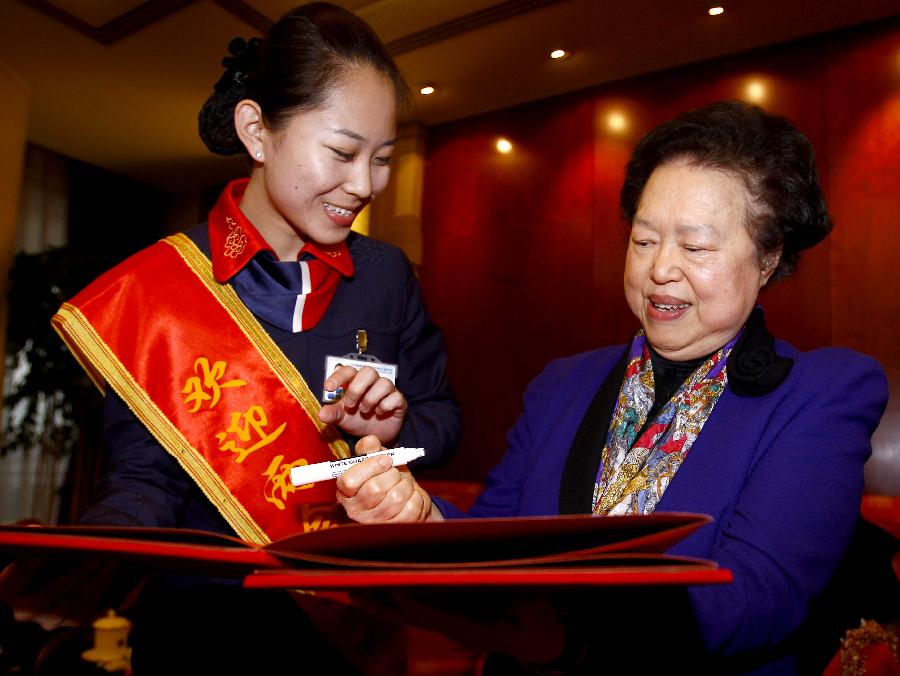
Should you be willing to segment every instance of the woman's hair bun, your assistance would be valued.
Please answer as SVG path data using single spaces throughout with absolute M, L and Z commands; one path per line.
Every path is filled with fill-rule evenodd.
M 234 129 L 234 109 L 237 103 L 245 97 L 247 79 L 252 77 L 259 64 L 258 54 L 261 42 L 260 38 L 252 38 L 248 41 L 238 37 L 231 40 L 228 46 L 229 55 L 222 59 L 222 64 L 226 69 L 214 87 L 214 92 L 206 101 L 202 107 L 198 117 L 200 137 L 209 150 L 217 154 L 230 155 L 243 152 L 244 148 Z

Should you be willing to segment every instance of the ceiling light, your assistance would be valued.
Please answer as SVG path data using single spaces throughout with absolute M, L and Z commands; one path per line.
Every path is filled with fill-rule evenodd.
M 746 84 L 745 91 L 745 97 L 750 101 L 759 104 L 763 102 L 767 97 L 767 88 L 764 82 L 759 79 L 753 79 Z
M 724 12 L 724 8 L 720 6 L 715 6 L 710 8 L 709 7 L 708 14 L 711 16 L 715 16 L 720 15 Z
M 616 111 L 612 111 L 607 116 L 606 122 L 609 129 L 614 132 L 623 132 L 627 127 L 627 117 L 622 112 Z
M 566 56 L 567 52 L 562 49 L 554 49 L 550 54 L 551 59 L 560 59 Z
M 511 142 L 504 138 L 499 138 L 496 143 L 496 147 L 499 152 L 503 154 L 507 154 L 511 151 L 513 147 Z
M 435 92 L 435 87 L 431 85 L 425 85 L 419 89 L 421 95 L 429 96 Z

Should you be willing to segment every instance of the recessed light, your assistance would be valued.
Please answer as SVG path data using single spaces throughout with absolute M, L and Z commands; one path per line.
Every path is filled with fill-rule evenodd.
M 429 96 L 435 92 L 435 87 L 431 85 L 427 85 L 422 87 L 421 87 L 419 91 L 421 95 Z
M 628 127 L 628 121 L 626 116 L 620 111 L 611 111 L 607 116 L 606 122 L 609 129 L 614 132 L 622 132 Z
M 720 15 L 724 12 L 724 8 L 720 6 L 715 6 L 710 8 L 709 7 L 708 14 L 711 16 L 715 16 Z
M 764 82 L 759 79 L 753 79 L 746 84 L 745 93 L 746 98 L 752 102 L 759 104 L 763 102 L 767 97 L 767 88 Z
M 503 154 L 507 154 L 511 151 L 513 147 L 511 142 L 504 138 L 499 138 L 496 143 L 496 147 L 499 152 Z
M 550 54 L 551 59 L 560 59 L 567 56 L 567 52 L 562 49 L 554 49 Z

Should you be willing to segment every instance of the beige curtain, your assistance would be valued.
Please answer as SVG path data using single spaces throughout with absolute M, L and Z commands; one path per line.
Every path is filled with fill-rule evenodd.
M 17 251 L 35 253 L 66 245 L 68 229 L 68 183 L 65 157 L 33 145 L 27 149 L 17 231 Z M 55 523 L 59 507 L 59 490 L 65 477 L 68 459 L 41 452 L 39 446 L 0 456 L 0 523 L 11 523 L 23 520 L 35 520 L 44 523 Z M 5 373 L 4 391 L 8 391 L 30 368 L 25 360 L 20 358 L 18 363 Z M 49 402 L 38 402 L 38 421 L 46 421 L 56 408 Z M 3 410 L 4 426 L 21 418 L 23 412 L 15 410 Z M 17 319 L 12 316 L 8 318 L 11 326 Z

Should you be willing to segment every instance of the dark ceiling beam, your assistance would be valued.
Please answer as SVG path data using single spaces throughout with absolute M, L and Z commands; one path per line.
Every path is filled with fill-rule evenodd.
M 149 0 L 101 26 L 95 26 L 45 0 L 17 0 L 29 7 L 105 45 L 112 44 L 187 5 L 192 4 L 196 0 Z M 437 25 L 387 43 L 386 47 L 391 54 L 395 56 L 424 47 L 439 41 L 561 1 L 557 0 L 508 0 L 499 4 Z M 274 22 L 242 0 L 214 0 L 214 2 L 261 33 L 265 33 Z
M 385 45 L 389 52 L 394 56 L 417 49 L 462 33 L 469 31 L 561 1 L 562 0 L 508 0 L 499 4 L 437 25 L 390 42 Z M 274 22 L 242 0 L 213 0 L 220 6 L 246 22 L 261 33 L 265 33 Z
M 451 37 L 546 6 L 560 2 L 562 0 L 507 0 L 506 2 L 475 12 L 471 13 L 390 42 L 385 45 L 389 52 L 395 56 L 418 49 Z
M 267 32 L 273 21 L 258 11 L 241 0 L 213 0 L 220 6 L 247 23 L 258 31 L 263 34 Z
M 187 5 L 192 4 L 196 0 L 148 0 L 134 8 L 100 26 L 95 26 L 45 0 L 18 0 L 23 4 L 71 28 L 104 45 L 109 45 L 133 33 Z

